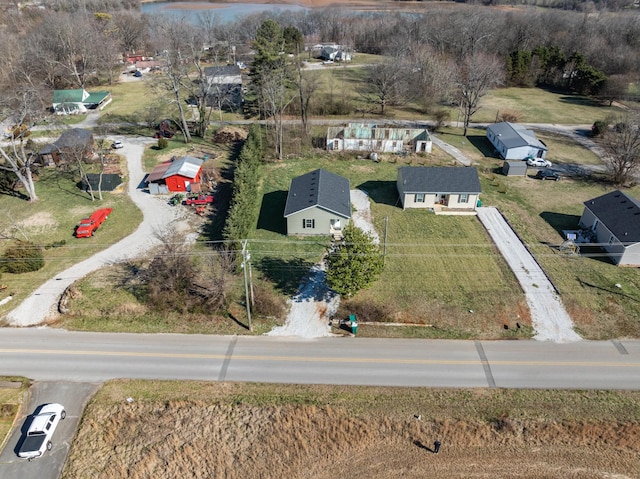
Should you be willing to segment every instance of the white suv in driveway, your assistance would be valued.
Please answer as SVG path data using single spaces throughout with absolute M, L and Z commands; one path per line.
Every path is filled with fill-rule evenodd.
M 549 161 L 542 158 L 528 158 L 526 161 L 528 166 L 535 167 L 551 167 L 552 163 Z
M 26 435 L 18 452 L 18 456 L 24 458 L 31 459 L 42 456 L 46 450 L 52 450 L 52 444 L 51 439 L 59 422 L 66 417 L 66 412 L 64 408 L 61 404 L 53 403 L 42 406 L 37 414 L 33 417 Z

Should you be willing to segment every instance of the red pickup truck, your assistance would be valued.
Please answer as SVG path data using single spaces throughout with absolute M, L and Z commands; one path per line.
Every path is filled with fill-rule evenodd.
M 186 205 L 205 205 L 211 203 L 213 203 L 214 199 L 212 195 L 202 194 L 188 198 L 184 201 Z
M 112 208 L 104 208 L 96 211 L 88 218 L 82 219 L 78 225 L 76 226 L 75 235 L 78 238 L 89 237 L 93 236 L 95 232 L 103 223 L 108 217 L 111 212 L 112 212 Z

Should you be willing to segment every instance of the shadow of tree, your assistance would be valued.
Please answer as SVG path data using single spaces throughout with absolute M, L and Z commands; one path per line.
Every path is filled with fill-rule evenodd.
M 268 280 L 272 282 L 277 289 L 287 296 L 291 296 L 297 293 L 302 278 L 307 274 L 314 263 L 305 260 L 301 258 L 294 258 L 287 260 L 275 257 L 264 257 L 257 262 L 255 266 L 264 276 Z
M 393 206 L 399 205 L 400 201 L 396 186 L 396 182 L 392 181 L 370 180 L 358 185 L 357 188 L 367 193 L 370 199 L 375 202 L 381 204 L 385 204 Z
M 286 220 L 283 216 L 287 197 L 287 191 L 278 190 L 264 195 L 262 201 L 257 225 L 257 229 L 261 229 L 274 232 L 279 234 L 286 235 L 287 231 Z

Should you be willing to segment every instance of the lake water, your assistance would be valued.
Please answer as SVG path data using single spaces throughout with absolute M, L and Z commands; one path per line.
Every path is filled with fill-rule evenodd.
M 240 17 L 247 15 L 265 12 L 305 11 L 307 8 L 296 5 L 274 4 L 253 4 L 249 3 L 243 4 L 235 4 L 196 2 L 183 3 L 179 2 L 165 2 L 161 3 L 145 3 L 141 5 L 141 12 L 147 14 L 165 14 L 183 17 L 191 22 L 195 22 L 199 14 L 205 12 L 214 12 L 222 21 L 232 21 Z

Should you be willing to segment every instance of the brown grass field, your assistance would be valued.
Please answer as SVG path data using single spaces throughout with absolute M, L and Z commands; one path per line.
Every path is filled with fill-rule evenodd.
M 640 394 L 629 392 L 454 390 L 321 386 L 268 385 L 221 383 L 147 383 L 123 381 L 107 384 L 88 405 L 62 476 L 66 479 L 85 478 L 133 479 L 196 478 L 445 478 L 640 478 L 638 455 L 640 448 Z M 443 443 L 439 455 L 430 451 L 436 438 Z M 131 405 L 124 399 L 129 396 L 137 399 Z

